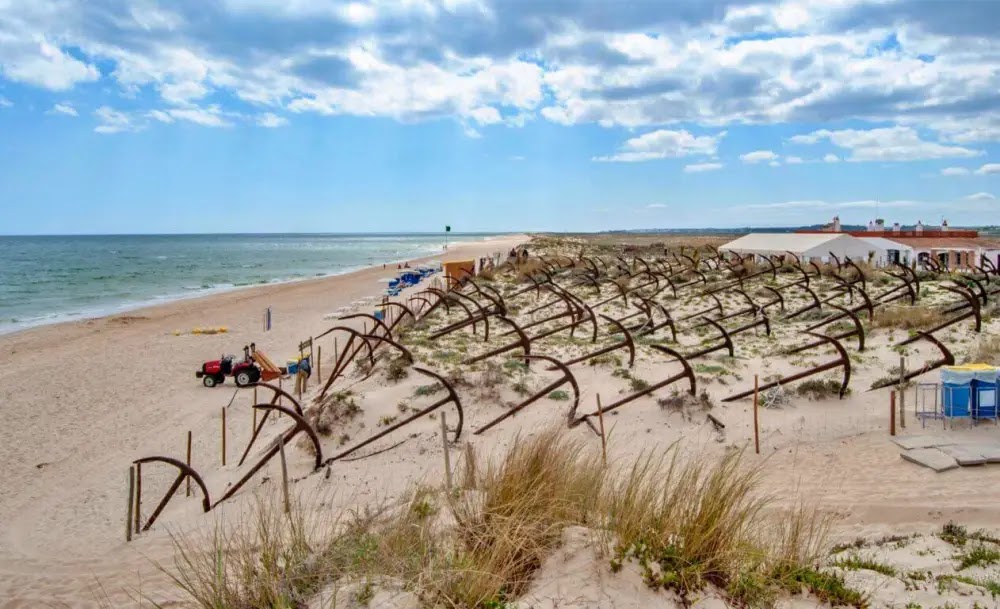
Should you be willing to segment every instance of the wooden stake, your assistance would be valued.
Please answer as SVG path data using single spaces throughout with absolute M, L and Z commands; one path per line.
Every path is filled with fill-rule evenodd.
M 285 514 L 290 514 L 290 504 L 288 486 L 288 479 L 286 457 L 284 447 L 284 440 L 283 435 L 279 434 L 278 439 L 279 449 L 281 464 L 282 484 L 284 507 Z
M 322 383 L 321 365 L 322 357 L 322 346 L 317 346 L 316 366 L 317 382 Z
M 890 414 L 889 418 L 890 436 L 896 436 L 896 392 L 891 390 L 890 395 Z
M 753 415 L 755 454 L 760 454 L 759 431 L 759 394 L 758 390 L 759 384 L 759 379 L 758 375 L 755 375 L 754 380 Z
M 606 438 L 602 407 L 600 395 L 597 393 L 597 406 L 599 421 L 599 427 L 601 436 L 602 454 L 602 462 L 605 467 L 607 466 L 606 443 Z
M 226 445 L 226 408 L 224 407 L 222 408 L 221 431 L 221 451 L 222 449 L 221 458 L 222 466 L 225 467 L 226 465 L 226 452 L 227 454 Z
M 899 393 L 898 404 L 899 402 L 899 422 L 900 428 L 906 429 L 905 412 L 905 357 L 900 355 L 900 370 Z
M 252 409 L 252 431 L 256 431 L 257 427 L 257 411 L 256 409 Z
M 450 465 L 450 457 L 448 448 L 446 418 L 445 413 L 441 412 L 441 432 L 446 478 L 446 488 L 450 496 L 452 489 L 452 477 Z
M 134 530 L 137 535 L 140 531 L 141 509 L 141 463 L 135 464 L 136 470 L 136 488 L 135 499 L 134 522 Z
M 192 448 L 192 432 L 189 430 L 187 433 L 187 440 L 186 463 L 189 467 L 191 466 Z M 190 476 L 185 477 L 186 485 L 186 496 L 190 497 L 191 493 L 190 480 Z
M 132 530 L 135 484 L 135 467 L 130 465 L 128 473 L 128 496 L 127 515 L 125 525 L 126 541 L 129 542 L 132 540 Z

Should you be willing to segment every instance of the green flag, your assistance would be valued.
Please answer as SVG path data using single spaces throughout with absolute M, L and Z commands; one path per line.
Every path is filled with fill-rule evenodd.
M 446 225 L 445 230 L 445 232 L 449 232 L 451 231 L 451 227 L 450 225 Z

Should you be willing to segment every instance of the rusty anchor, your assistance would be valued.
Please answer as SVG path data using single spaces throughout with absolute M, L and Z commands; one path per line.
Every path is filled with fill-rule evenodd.
M 394 424 L 382 431 L 326 460 L 324 464 L 328 465 L 347 456 L 368 445 L 384 437 L 410 423 L 431 413 L 451 401 L 455 406 L 458 414 L 458 422 L 454 434 L 453 441 L 457 442 L 461 434 L 464 418 L 464 414 L 461 402 L 452 385 L 442 376 L 434 372 L 414 365 L 413 370 L 436 380 L 442 384 L 448 392 L 447 396 L 420 410 L 404 420 Z
M 207 513 L 211 508 L 209 492 L 203 480 L 195 470 L 182 461 L 173 458 L 160 456 L 152 456 L 138 459 L 133 462 L 137 467 L 141 477 L 141 465 L 145 463 L 152 463 L 156 462 L 168 464 L 178 469 L 179 474 L 156 507 L 141 530 L 146 532 L 150 528 L 177 491 L 186 478 L 190 478 L 200 487 L 203 494 L 202 501 L 203 511 Z M 137 499 L 136 504 L 141 505 L 141 494 Z M 137 492 L 141 493 L 141 483 Z M 137 526 L 140 518 L 136 516 Z
M 586 421 L 591 417 L 605 414 L 635 400 L 650 394 L 677 381 L 687 378 L 689 382 L 689 392 L 692 396 L 696 395 L 696 378 L 690 365 L 683 355 L 668 347 L 660 345 L 648 345 L 652 348 L 676 359 L 683 365 L 683 371 L 650 385 L 646 388 L 624 397 L 593 412 L 585 415 L 573 421 L 571 428 Z
M 579 387 L 575 378 L 567 365 L 552 357 L 543 355 L 535 355 L 531 356 L 522 356 L 526 359 L 539 359 L 551 362 L 555 368 L 561 371 L 563 375 L 520 403 L 510 408 L 502 415 L 492 420 L 473 432 L 474 436 L 481 434 L 503 421 L 519 412 L 529 405 L 542 398 L 564 384 L 569 383 L 574 395 L 573 403 L 567 416 L 570 425 L 575 418 L 580 396 Z
M 927 372 L 943 366 L 950 366 L 955 364 L 955 359 L 953 355 L 944 344 L 927 332 L 917 332 L 917 336 L 930 342 L 936 346 L 942 353 L 941 359 L 928 362 L 919 369 L 907 373 L 902 376 L 902 382 L 908 381 Z M 894 377 L 875 384 L 868 390 L 875 390 L 900 384 L 900 379 Z
M 804 332 L 832 346 L 837 350 L 839 357 L 835 360 L 819 365 L 815 367 L 765 384 L 754 389 L 750 389 L 724 398 L 722 402 L 731 402 L 752 395 L 756 391 L 764 391 L 779 385 L 785 385 L 822 372 L 840 367 L 843 367 L 843 378 L 839 392 L 839 396 L 842 400 L 849 386 L 851 371 L 850 359 L 845 349 L 838 340 L 828 336 L 811 332 Z

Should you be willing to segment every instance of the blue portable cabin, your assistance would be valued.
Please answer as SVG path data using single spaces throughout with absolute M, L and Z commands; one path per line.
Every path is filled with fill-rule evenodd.
M 947 419 L 955 418 L 998 419 L 997 396 L 998 382 L 1000 378 L 1000 368 L 985 364 L 967 364 L 960 366 L 949 366 L 941 368 L 941 383 L 943 415 Z

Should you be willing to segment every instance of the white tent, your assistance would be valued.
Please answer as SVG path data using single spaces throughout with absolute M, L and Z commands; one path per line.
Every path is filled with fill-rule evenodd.
M 804 262 L 811 260 L 829 261 L 831 252 L 842 260 L 847 257 L 857 261 L 867 261 L 873 252 L 875 259 L 885 259 L 886 253 L 884 249 L 876 245 L 844 233 L 751 233 L 728 243 L 719 248 L 721 252 L 731 252 L 743 255 L 751 254 L 759 256 L 780 255 L 791 252 L 800 257 Z

